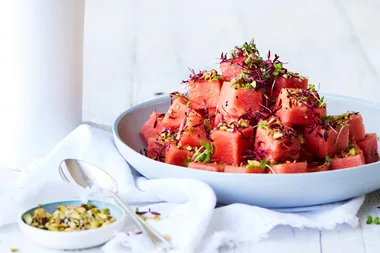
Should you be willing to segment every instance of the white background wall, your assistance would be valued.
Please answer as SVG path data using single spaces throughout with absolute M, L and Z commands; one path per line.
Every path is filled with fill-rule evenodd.
M 131 106 L 156 97 L 153 93 L 160 92 L 166 93 L 183 88 L 180 82 L 188 77 L 188 66 L 196 70 L 218 67 L 220 53 L 228 51 L 234 46 L 254 38 L 263 55 L 269 48 L 274 53 L 279 53 L 281 61 L 289 62 L 288 67 L 292 70 L 310 77 L 311 81 L 321 85 L 321 91 L 341 94 L 380 102 L 380 14 L 380 1 L 374 0 L 320 0 L 316 1 L 304 0 L 273 0 L 269 1 L 249 0 L 236 1 L 232 0 L 209 1 L 195 0 L 190 1 L 174 0 L 87 0 L 86 9 L 84 55 L 84 120 L 108 125 L 112 124 L 117 115 Z

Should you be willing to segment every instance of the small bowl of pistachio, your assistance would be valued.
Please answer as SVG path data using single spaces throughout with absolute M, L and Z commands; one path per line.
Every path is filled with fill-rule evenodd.
M 27 211 L 22 213 L 18 223 L 21 230 L 27 238 L 37 244 L 51 249 L 68 250 L 89 248 L 101 245 L 108 241 L 115 235 L 117 231 L 121 231 L 126 221 L 125 212 L 122 208 L 112 203 L 101 201 L 91 200 L 84 204 L 79 200 L 71 200 L 58 202 L 42 204 Z

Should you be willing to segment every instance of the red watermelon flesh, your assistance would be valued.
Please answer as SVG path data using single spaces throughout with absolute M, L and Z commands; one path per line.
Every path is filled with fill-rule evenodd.
M 165 153 L 167 144 L 166 146 L 165 142 L 162 139 L 157 137 L 158 138 L 149 138 L 148 143 L 147 153 L 147 157 L 148 157 L 155 160 L 162 161 L 164 158 Z
M 242 152 L 252 148 L 253 144 L 253 127 L 249 127 L 245 128 L 242 128 L 238 130 L 229 128 L 227 129 L 221 128 L 213 130 L 211 134 L 211 139 L 213 139 L 215 147 L 215 152 L 212 158 L 215 161 L 224 163 L 232 165 L 239 165 L 241 162 L 241 158 Z
M 312 163 L 307 165 L 307 172 L 318 172 L 327 171 L 331 168 L 325 164 Z
M 220 63 L 220 67 L 223 78 L 225 81 L 229 81 L 240 76 L 243 72 L 243 68 L 240 65 L 241 63 L 247 59 L 247 57 L 245 56 L 244 56 L 234 59 L 227 60 Z
M 355 112 L 347 112 L 347 113 L 337 116 L 343 118 L 350 126 L 350 134 L 349 132 L 350 141 L 354 142 L 363 140 L 365 137 L 365 129 L 362 116 L 359 113 Z
M 303 162 L 305 161 L 309 163 L 313 162 L 317 160 L 317 158 L 313 153 L 308 151 L 303 147 L 301 147 L 300 150 L 299 159 L 298 157 L 297 161 L 303 161 Z
M 140 134 L 143 139 L 146 142 L 144 143 L 148 143 L 149 138 L 153 138 L 156 137 L 162 133 L 163 128 L 161 124 L 161 122 L 164 116 L 164 114 L 161 114 L 155 111 L 153 111 L 146 122 L 143 125 L 140 131 Z
M 213 162 L 215 163 L 211 163 L 195 162 L 190 162 L 188 165 L 189 169 L 190 168 L 201 170 L 209 171 L 220 172 L 224 172 L 225 165 L 223 164 Z
M 277 77 L 272 90 L 272 88 L 270 88 L 268 92 L 269 96 L 274 97 L 272 98 L 277 98 L 283 88 L 297 88 L 306 89 L 308 86 L 308 79 L 304 77 Z
M 195 113 L 191 113 L 183 122 L 180 127 L 178 137 L 179 143 L 181 146 L 200 147 L 202 142 L 210 142 L 210 139 L 208 137 L 211 130 L 211 126 L 205 122 L 203 118 L 199 114 Z
M 216 107 L 212 107 L 214 108 L 205 108 L 198 110 L 195 111 L 200 114 L 203 118 L 208 119 L 212 121 L 214 121 L 215 117 L 217 114 Z
M 224 172 L 229 173 L 266 173 L 266 170 L 263 170 L 259 168 L 249 168 L 246 166 L 242 166 L 226 165 L 224 171 Z
M 311 153 L 315 154 L 318 157 L 323 159 L 327 156 L 332 156 L 340 152 L 348 147 L 349 143 L 349 128 L 340 126 L 332 130 L 330 127 L 325 128 L 321 126 L 317 126 L 310 134 L 311 129 L 306 127 L 304 133 L 305 145 L 306 149 Z
M 269 120 L 265 121 L 260 121 L 257 128 L 256 132 L 255 143 L 255 150 L 256 152 L 264 155 L 265 156 L 260 158 L 271 161 L 282 161 L 290 159 L 295 160 L 299 158 L 301 143 L 300 144 L 301 136 L 295 130 L 289 127 L 284 126 L 274 117 Z
M 223 123 L 230 124 L 234 122 L 238 122 L 239 118 L 239 117 L 228 115 L 223 115 L 223 114 L 218 112 L 215 117 L 214 126 L 216 127 Z
M 216 108 L 220 94 L 221 89 L 223 82 L 222 80 L 198 80 L 196 81 L 191 81 L 188 83 L 189 89 L 189 93 L 190 107 L 196 110 L 201 110 L 205 108 Z
M 303 173 L 307 172 L 307 163 L 305 162 L 286 162 L 288 163 L 283 163 L 275 165 L 270 166 L 273 170 L 275 174 L 284 174 L 299 173 Z
M 256 90 L 252 88 L 237 88 L 236 90 L 230 82 L 224 82 L 219 99 L 217 110 L 224 115 L 228 115 L 232 117 L 238 117 L 250 111 L 255 112 L 260 111 L 261 105 L 263 101 L 263 92 L 260 90 Z
M 309 126 L 313 124 L 321 117 L 326 115 L 326 104 L 321 105 L 317 104 L 316 99 L 307 89 L 289 89 L 283 88 L 277 98 L 276 103 L 277 107 L 281 106 L 281 109 L 276 112 L 276 116 L 280 119 L 283 124 L 287 126 L 298 125 Z M 313 93 L 317 96 L 317 92 Z M 311 102 L 304 102 L 309 101 Z
M 366 134 L 364 139 L 360 141 L 357 142 L 357 144 L 362 151 L 365 159 L 365 163 L 367 164 L 372 163 L 379 161 L 378 146 L 377 136 L 376 133 L 369 133 L 367 134 Z
M 162 126 L 169 129 L 174 132 L 178 131 L 179 128 L 181 124 L 185 117 L 186 113 L 188 113 L 192 110 L 188 107 L 188 101 L 185 97 L 179 96 L 173 100 L 172 104 L 169 108 L 162 121 Z
M 348 168 L 364 165 L 365 163 L 365 158 L 364 158 L 362 150 L 356 145 L 350 145 L 350 146 L 339 154 L 335 156 L 331 159 L 330 166 L 331 170 L 343 169 Z
M 172 144 L 171 144 L 166 147 L 165 154 L 164 163 L 172 164 L 173 165 L 184 166 L 186 161 L 189 159 L 187 158 L 191 158 L 193 154 L 193 152 L 186 150 L 177 148 L 177 146 Z

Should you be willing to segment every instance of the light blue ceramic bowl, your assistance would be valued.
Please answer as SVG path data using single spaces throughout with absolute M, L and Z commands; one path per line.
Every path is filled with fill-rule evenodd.
M 66 232 L 58 232 L 39 229 L 28 225 L 25 223 L 22 217 L 28 213 L 33 215 L 33 212 L 39 207 L 35 207 L 21 213 L 18 222 L 20 228 L 26 237 L 35 243 L 47 248 L 63 250 L 69 250 L 89 248 L 104 244 L 114 236 L 117 231 L 121 230 L 124 225 L 126 218 L 124 210 L 118 206 L 114 204 L 102 201 L 91 200 L 87 201 L 100 209 L 108 208 L 111 214 L 116 220 L 115 222 L 107 226 L 90 230 Z M 79 200 L 67 200 L 69 201 L 64 201 L 42 204 L 41 205 L 47 212 L 52 213 L 56 210 L 56 207 L 60 205 L 75 206 L 79 206 L 83 203 Z
M 368 193 L 380 188 L 380 162 L 362 166 L 341 170 L 313 173 L 287 174 L 251 174 L 223 173 L 204 171 L 157 162 L 140 154 L 140 150 L 146 146 L 139 134 L 141 127 L 155 108 L 159 112 L 166 112 L 171 104 L 169 98 L 160 98 L 136 106 L 122 113 L 116 120 L 113 127 L 113 134 L 115 143 L 119 151 L 132 167 L 149 179 L 166 178 L 194 178 L 203 181 L 213 188 L 216 194 L 218 202 L 225 204 L 236 203 L 243 203 L 272 208 L 284 208 L 309 206 L 345 200 Z M 375 132 L 380 135 L 380 125 L 379 121 L 380 105 L 378 104 L 339 95 L 321 94 L 325 96 L 327 105 L 328 114 L 333 115 L 348 111 L 358 111 L 362 114 L 367 133 Z

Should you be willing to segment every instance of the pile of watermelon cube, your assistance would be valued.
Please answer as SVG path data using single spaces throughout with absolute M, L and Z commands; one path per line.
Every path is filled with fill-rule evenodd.
M 147 157 L 165 163 L 201 170 L 230 173 L 297 173 L 316 172 L 349 168 L 379 161 L 377 133 L 366 133 L 361 113 L 348 111 L 338 115 L 327 115 L 327 102 L 318 93 L 318 89 L 305 76 L 287 70 L 277 55 L 271 56 L 270 52 L 263 59 L 253 41 L 234 48 L 229 55 L 221 53 L 220 72 L 214 69 L 197 73 L 192 70 L 189 79 L 183 82 L 187 88 L 187 94 L 176 92 L 170 93 L 171 105 L 167 112 L 153 111 L 141 129 L 140 134 L 148 146 L 142 150 Z

